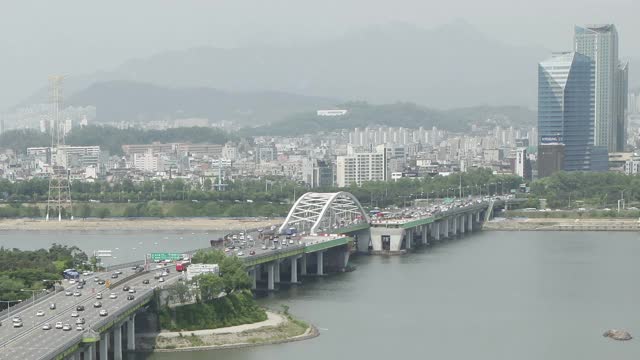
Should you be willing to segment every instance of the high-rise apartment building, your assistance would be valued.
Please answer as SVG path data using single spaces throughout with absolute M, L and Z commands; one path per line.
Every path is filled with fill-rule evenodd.
M 371 181 L 385 181 L 387 178 L 387 171 L 386 150 L 379 152 L 368 152 L 354 153 L 344 156 L 338 156 L 336 160 L 336 185 L 339 187 L 345 187 L 354 184 L 360 185 L 364 182 Z
M 538 79 L 538 130 L 539 144 L 547 143 L 549 138 L 564 144 L 564 158 L 563 169 L 569 171 L 586 171 L 591 170 L 591 156 L 594 140 L 594 114 L 592 105 L 593 91 L 592 61 L 586 56 L 575 52 L 557 54 L 539 64 Z
M 628 65 L 619 63 L 618 52 L 618 32 L 613 24 L 605 25 L 591 25 L 584 27 L 576 27 L 574 39 L 575 51 L 588 57 L 593 63 L 592 69 L 594 80 L 593 84 L 594 92 L 594 145 L 607 147 L 609 152 L 623 151 L 626 141 L 625 137 L 626 133 L 625 116 L 628 88 Z

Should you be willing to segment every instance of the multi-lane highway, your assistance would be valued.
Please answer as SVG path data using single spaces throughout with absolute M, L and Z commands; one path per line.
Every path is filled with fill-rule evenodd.
M 155 287 L 172 282 L 179 277 L 179 273 L 172 271 L 166 276 L 164 283 L 154 279 L 154 275 L 163 269 L 152 269 L 148 272 L 144 272 L 127 282 L 108 289 L 103 285 L 98 285 L 93 281 L 95 276 L 115 282 L 133 274 L 135 270 L 129 269 L 123 269 L 118 279 L 110 279 L 110 274 L 96 274 L 86 277 L 86 284 L 79 297 L 73 296 L 65 296 L 64 292 L 57 294 L 18 313 L 23 320 L 23 328 L 13 328 L 11 318 L 4 321 L 0 329 L 0 359 L 24 359 L 35 360 L 45 358 L 57 349 L 74 340 L 81 341 L 84 332 L 88 331 L 130 304 L 138 301 L 152 292 Z M 85 318 L 84 331 L 76 330 L 76 318 L 71 316 L 78 305 L 83 305 L 85 309 L 78 312 L 80 318 Z M 56 321 L 71 325 L 72 330 L 66 331 L 54 328 Z M 124 285 L 135 289 L 134 300 L 127 300 L 128 292 L 123 291 Z M 99 310 L 106 310 L 108 314 L 107 318 L 99 315 Z M 53 327 L 49 330 L 41 329 L 46 322 Z M 100 301 L 103 306 L 95 309 L 93 305 L 96 301 Z M 56 310 L 49 310 L 49 303 L 56 303 Z M 38 310 L 43 310 L 46 314 L 39 317 L 35 315 Z M 116 299 L 108 298 L 111 293 L 118 294 Z M 104 296 L 101 300 L 96 299 L 98 292 Z M 77 290 L 75 286 L 69 286 L 71 291 Z M 149 284 L 143 284 L 144 279 L 149 280 Z

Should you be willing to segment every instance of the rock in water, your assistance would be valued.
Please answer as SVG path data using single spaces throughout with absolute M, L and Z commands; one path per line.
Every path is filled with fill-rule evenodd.
M 631 334 L 627 331 L 621 330 L 612 329 L 607 331 L 603 334 L 604 337 L 608 337 L 613 339 L 622 341 L 631 340 L 632 338 Z

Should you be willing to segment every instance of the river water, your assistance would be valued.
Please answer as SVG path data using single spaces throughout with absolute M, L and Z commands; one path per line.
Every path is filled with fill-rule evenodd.
M 640 273 L 640 235 L 634 233 L 572 232 L 490 232 L 486 231 L 455 240 L 443 242 L 404 256 L 388 257 L 360 256 L 351 260 L 357 271 L 314 279 L 304 279 L 303 285 L 280 291 L 259 300 L 261 304 L 277 309 L 282 303 L 289 306 L 292 314 L 316 325 L 321 330 L 321 337 L 301 342 L 232 350 L 169 354 L 135 355 L 136 360 L 179 360 L 190 359 L 259 360 L 268 359 L 291 360 L 366 359 L 536 359 L 627 359 L 640 357 L 640 340 L 618 342 L 602 337 L 604 330 L 621 327 L 640 337 L 640 288 L 637 280 Z M 178 239 L 183 236 L 184 249 L 201 246 L 195 241 L 205 241 L 207 234 L 162 234 L 161 238 Z M 117 245 L 127 235 L 101 233 Z M 26 242 L 17 244 L 25 247 L 34 234 L 24 232 L 17 235 Z M 0 245 L 8 243 L 0 235 Z M 153 245 L 156 238 L 147 240 Z M 75 237 L 65 236 L 71 242 Z

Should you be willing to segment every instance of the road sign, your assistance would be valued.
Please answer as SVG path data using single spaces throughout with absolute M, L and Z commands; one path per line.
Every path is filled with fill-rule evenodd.
M 151 253 L 151 260 L 153 261 L 174 260 L 181 260 L 183 256 L 181 253 Z

